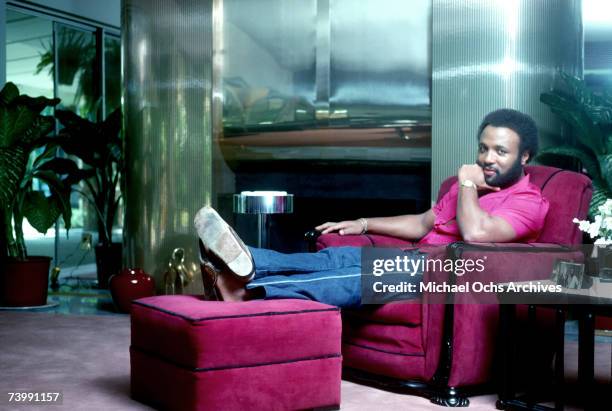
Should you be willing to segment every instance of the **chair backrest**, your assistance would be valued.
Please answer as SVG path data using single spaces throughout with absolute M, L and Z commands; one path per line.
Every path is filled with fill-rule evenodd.
M 572 223 L 573 218 L 585 219 L 587 214 L 592 194 L 592 183 L 588 177 L 579 173 L 552 167 L 551 166 L 525 166 L 525 172 L 530 175 L 530 182 L 540 188 L 544 197 L 549 201 L 550 206 L 543 229 L 537 242 L 545 243 L 568 244 L 580 244 L 583 237 L 576 224 Z M 448 178 L 442 183 L 438 192 L 438 201 L 450 188 L 458 177 L 454 176 Z

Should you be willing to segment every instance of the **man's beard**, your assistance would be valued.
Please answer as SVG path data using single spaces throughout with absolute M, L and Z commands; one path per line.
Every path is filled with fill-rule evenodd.
M 518 181 L 522 177 L 523 168 L 520 157 L 517 159 L 506 173 L 501 174 L 498 169 L 492 169 L 497 174 L 490 176 L 485 175 L 485 181 L 489 186 L 504 188 L 512 185 Z M 487 166 L 480 162 L 476 162 L 483 170 Z

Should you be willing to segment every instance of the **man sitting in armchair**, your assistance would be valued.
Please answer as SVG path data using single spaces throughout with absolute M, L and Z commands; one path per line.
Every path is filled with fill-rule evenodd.
M 529 176 L 524 173 L 523 167 L 538 151 L 538 137 L 535 122 L 527 115 L 511 109 L 500 109 L 486 115 L 478 130 L 478 152 L 476 164 L 461 165 L 457 174 L 458 180 L 433 208 L 421 214 L 373 218 L 361 218 L 355 221 L 327 222 L 315 228 L 324 234 L 336 232 L 340 235 L 372 233 L 412 240 L 424 245 L 441 245 L 463 240 L 470 242 L 532 242 L 536 240 L 543 226 L 549 205 L 538 188 L 530 183 Z M 361 303 L 361 250 L 357 247 L 330 247 L 315 253 L 282 254 L 271 250 L 247 247 L 225 221 L 211 207 L 203 207 L 196 215 L 195 224 L 200 240 L 200 256 L 205 287 L 213 292 L 216 297 L 225 301 L 239 301 L 256 298 L 276 299 L 283 298 L 309 299 L 341 307 L 358 307 Z

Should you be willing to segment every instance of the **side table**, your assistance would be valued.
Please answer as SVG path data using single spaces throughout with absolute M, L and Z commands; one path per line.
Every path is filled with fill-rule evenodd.
M 594 355 L 595 315 L 612 317 L 612 296 L 607 290 L 599 291 L 595 297 L 586 289 L 563 289 L 562 293 L 555 295 L 548 293 L 514 293 L 510 296 L 504 293 L 498 293 L 500 304 L 500 360 L 501 370 L 497 408 L 508 410 L 564 410 L 564 356 L 565 320 L 568 314 L 572 314 L 579 321 L 578 360 L 578 380 L 580 395 L 584 402 L 584 409 L 588 410 L 595 409 L 593 390 L 594 382 Z M 554 382 L 555 408 L 537 405 L 531 391 L 535 388 L 535 382 L 528 376 L 527 387 L 528 391 L 526 401 L 517 397 L 513 379 L 515 362 L 514 354 L 516 343 L 516 298 L 531 302 L 528 306 L 528 329 L 534 330 L 536 308 L 555 309 L 555 348 Z
M 233 212 L 240 214 L 255 214 L 258 218 L 258 233 L 257 248 L 269 248 L 268 216 L 272 214 L 287 214 L 293 212 L 293 195 L 283 191 L 244 191 L 239 194 L 234 194 L 233 201 Z

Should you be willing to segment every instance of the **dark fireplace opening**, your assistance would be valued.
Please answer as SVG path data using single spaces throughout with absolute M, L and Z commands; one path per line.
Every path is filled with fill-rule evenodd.
M 425 212 L 430 206 L 430 164 L 369 164 L 365 162 L 339 165 L 295 162 L 280 164 L 276 162 L 269 163 L 243 164 L 235 170 L 236 192 L 258 190 L 281 190 L 294 195 L 294 212 L 290 214 L 268 216 L 268 223 L 270 248 L 284 252 L 307 251 L 307 246 L 303 238 L 305 232 L 326 221 L 338 221 L 369 217 L 389 216 Z M 218 206 L 224 218 L 228 219 L 248 245 L 256 245 L 257 237 L 257 215 L 239 215 L 232 212 L 232 193 L 218 195 Z

